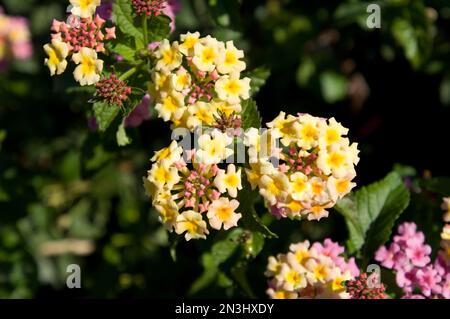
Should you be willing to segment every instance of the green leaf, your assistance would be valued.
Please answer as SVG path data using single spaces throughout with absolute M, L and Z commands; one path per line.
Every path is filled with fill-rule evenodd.
M 437 193 L 443 196 L 450 196 L 450 177 L 436 177 L 434 178 L 428 179 L 426 180 L 422 183 L 424 188 L 425 188 L 429 191 Z
M 149 18 L 148 25 L 148 34 L 150 44 L 151 42 L 160 41 L 166 38 L 170 35 L 170 25 L 171 21 L 170 17 L 163 15 L 156 16 L 158 17 L 153 16 Z
M 136 27 L 132 11 L 131 1 L 127 0 L 116 0 L 113 5 L 113 16 L 115 21 L 121 32 L 135 39 L 137 47 L 137 49 L 144 47 L 144 39 L 143 32 L 137 27 Z
M 122 122 L 122 123 L 119 127 L 116 133 L 116 139 L 119 146 L 125 146 L 130 144 L 131 143 L 131 139 L 127 136 L 126 131 L 124 126 L 124 122 Z
M 259 112 L 255 101 L 251 99 L 249 99 L 242 102 L 242 110 L 241 114 L 242 126 L 244 130 L 245 130 L 252 127 L 256 128 L 260 128 L 261 126 L 261 117 Z
M 95 102 L 93 108 L 95 117 L 100 131 L 103 132 L 107 129 L 118 114 L 119 112 L 119 107 L 115 105 L 111 105 L 105 102 Z
M 342 75 L 332 71 L 327 71 L 321 74 L 320 79 L 321 90 L 324 98 L 327 103 L 334 103 L 344 99 L 347 94 L 347 79 Z
M 310 80 L 316 70 L 316 67 L 312 58 L 306 56 L 300 65 L 297 71 L 297 83 L 302 87 L 306 87 Z
M 245 76 L 249 77 L 251 80 L 250 85 L 251 91 L 251 95 L 254 96 L 259 92 L 261 87 L 265 84 L 271 73 L 269 68 L 263 66 L 255 69 L 253 71 L 247 72 Z
M 244 179 L 243 184 L 243 189 L 239 192 L 238 199 L 240 205 L 237 210 L 242 213 L 242 217 L 240 221 L 239 220 L 239 225 L 244 228 L 253 232 L 257 232 L 265 237 L 270 238 L 278 238 L 277 234 L 273 233 L 266 225 L 265 226 L 257 214 L 255 208 L 254 209 L 255 200 L 259 195 L 255 190 L 251 190 L 249 183 Z
M 117 44 L 110 47 L 109 50 L 112 52 L 117 54 L 121 56 L 126 60 L 129 61 L 133 61 L 135 60 L 135 56 L 136 50 L 128 45 L 123 43 L 117 43 Z
M 362 188 L 337 202 L 335 209 L 344 216 L 349 232 L 348 248 L 350 253 L 358 252 L 358 255 L 366 262 L 372 258 L 375 251 L 389 239 L 394 223 L 407 206 L 409 202 L 410 196 L 408 189 L 404 186 L 403 181 L 397 173 L 394 172 L 389 174 L 382 180 Z

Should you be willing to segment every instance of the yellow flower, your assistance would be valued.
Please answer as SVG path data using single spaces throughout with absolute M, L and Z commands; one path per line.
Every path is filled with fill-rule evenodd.
M 66 58 L 67 58 L 69 52 L 69 48 L 67 44 L 57 39 L 53 39 L 51 43 L 44 45 L 44 50 L 48 56 L 45 60 L 45 64 L 49 69 L 52 76 L 56 74 L 61 74 L 66 70 L 67 64 Z
M 233 139 L 226 134 L 221 132 L 218 130 L 213 130 L 211 134 L 204 134 L 199 137 L 198 142 L 199 149 L 197 152 L 197 159 L 199 163 L 210 164 L 215 164 L 219 163 L 233 154 L 233 150 L 227 147 L 232 143 Z
M 245 62 L 239 60 L 244 57 L 244 52 L 241 50 L 239 50 L 234 46 L 233 41 L 227 41 L 225 48 L 221 53 L 217 63 L 217 69 L 220 73 L 224 74 L 228 74 L 236 72 L 239 73 L 245 70 L 246 66 Z
M 236 226 L 238 221 L 243 215 L 239 213 L 235 213 L 235 211 L 239 205 L 238 201 L 233 199 L 231 201 L 227 198 L 221 197 L 213 202 L 209 207 L 207 215 L 209 219 L 209 223 L 211 227 L 215 229 L 220 230 L 223 224 L 223 229 L 226 230 Z
M 179 45 L 179 49 L 185 56 L 192 54 L 195 44 L 199 42 L 200 33 L 198 32 L 192 33 L 188 32 L 185 34 L 180 35 L 181 44 Z
M 283 262 L 280 273 L 276 277 L 282 284 L 281 286 L 284 290 L 291 291 L 306 287 L 307 285 L 307 281 L 304 272 L 300 272 L 300 271 L 296 269 L 291 267 L 287 264 Z
M 237 191 L 242 189 L 241 178 L 241 168 L 236 173 L 236 168 L 234 164 L 230 164 L 229 163 L 226 174 L 224 170 L 220 170 L 217 174 L 214 183 L 220 192 L 223 193 L 227 191 L 230 196 L 234 198 L 237 196 Z
M 230 116 L 234 113 L 240 113 L 242 110 L 241 104 L 237 103 L 238 104 L 229 104 L 228 102 L 217 99 L 213 99 L 211 102 L 211 107 L 212 105 L 213 109 L 223 113 L 228 117 Z
M 219 44 L 217 40 L 209 36 L 203 38 L 201 42 L 197 42 L 194 46 L 194 56 L 192 60 L 193 64 L 201 71 L 207 72 L 211 72 L 215 69 L 216 65 L 216 61 L 218 60 L 219 56 Z
M 351 183 L 351 179 L 345 178 L 341 179 L 337 179 L 332 176 L 328 178 L 327 183 L 327 188 L 330 194 L 332 199 L 335 201 L 343 197 L 350 192 L 352 188 L 356 186 L 356 184 L 352 182 Z
M 185 239 L 188 241 L 192 239 L 206 239 L 206 235 L 209 233 L 206 222 L 202 219 L 202 215 L 192 210 L 188 210 L 178 215 L 176 221 L 175 230 L 177 234 L 181 234 L 185 233 Z
M 319 151 L 319 154 L 317 162 L 317 166 L 321 169 L 324 174 L 329 175 L 331 174 L 337 178 L 343 178 L 353 172 L 353 162 L 351 162 L 351 155 L 348 147 L 340 145 L 333 144 L 327 149 Z
M 178 174 L 178 170 L 174 167 L 171 167 L 171 163 L 167 161 L 162 161 L 154 164 L 149 172 L 149 178 L 148 176 L 149 181 L 153 183 L 158 188 L 166 187 L 170 189 L 177 183 L 179 182 L 180 178 Z
M 95 12 L 97 7 L 101 5 L 101 0 L 70 0 L 71 6 L 72 4 L 71 13 L 74 15 L 78 16 L 82 18 L 87 18 L 92 17 Z
M 178 208 L 176 204 L 173 200 L 167 200 L 154 205 L 156 210 L 160 213 L 160 220 L 169 231 L 172 231 L 176 223 L 178 215 L 179 215 L 178 210 Z
M 187 70 L 183 68 L 181 68 L 174 74 L 172 74 L 171 79 L 171 84 L 173 88 L 174 89 L 178 91 L 182 91 L 188 88 L 190 88 L 191 84 L 191 77 Z
M 177 68 L 181 65 L 182 61 L 182 56 L 179 50 L 178 42 L 173 42 L 171 46 L 170 42 L 166 39 L 164 39 L 156 50 L 155 55 L 158 59 L 155 69 L 159 71 L 169 72 Z
M 324 123 L 322 119 L 312 116 L 308 114 L 304 114 L 299 119 L 300 125 L 298 134 L 299 138 L 297 142 L 297 145 L 305 150 L 309 150 L 312 148 L 317 146 L 320 134 L 321 134 Z
M 250 78 L 239 79 L 238 74 L 232 74 L 230 75 L 225 75 L 216 81 L 215 86 L 215 90 L 218 95 L 219 99 L 226 101 L 231 104 L 238 104 L 241 98 L 244 100 L 249 98 L 250 84 Z
M 307 176 L 300 172 L 296 172 L 290 176 L 291 186 L 291 190 L 292 190 L 291 194 L 290 194 L 293 199 L 296 200 L 300 201 L 305 199 L 310 193 L 310 183 L 309 185 Z
M 180 93 L 176 91 L 172 91 L 169 95 L 163 96 L 157 104 L 156 102 L 155 108 L 158 112 L 158 116 L 165 121 L 174 120 L 179 120 L 183 115 L 186 108 L 184 105 L 184 96 Z
M 335 143 L 339 143 L 344 135 L 347 135 L 348 131 L 348 129 L 344 127 L 333 118 L 331 118 L 328 122 L 328 126 L 324 129 L 324 133 L 320 136 L 319 141 L 321 145 L 321 147 L 325 148 Z
M 103 69 L 103 61 L 97 58 L 97 54 L 95 50 L 88 48 L 84 47 L 77 53 L 72 55 L 72 60 L 78 65 L 75 70 L 74 73 L 75 80 L 79 82 L 81 86 L 88 85 L 92 85 L 96 83 L 100 80 L 100 74 Z
M 262 176 L 261 181 L 260 192 L 263 197 L 272 205 L 276 204 L 277 200 L 286 198 L 290 191 L 290 186 L 289 181 L 286 175 L 281 173 L 276 173 L 270 176 L 270 177 L 266 175 Z
M 212 104 L 200 101 L 197 101 L 194 105 L 190 106 L 188 110 L 189 114 L 186 124 L 189 129 L 193 129 L 199 126 L 204 125 L 211 126 L 216 122 L 214 117 L 215 113 L 215 108 Z
M 177 142 L 176 141 L 172 141 L 170 145 L 160 150 L 155 152 L 154 156 L 150 159 L 153 161 L 162 162 L 160 161 L 165 161 L 170 164 L 180 160 L 182 152 L 182 148 L 178 146 Z

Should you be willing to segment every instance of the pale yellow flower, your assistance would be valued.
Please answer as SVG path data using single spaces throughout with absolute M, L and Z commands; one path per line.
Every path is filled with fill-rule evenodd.
M 192 239 L 206 239 L 206 235 L 209 233 L 206 222 L 202 218 L 201 214 L 192 210 L 188 210 L 178 215 L 176 221 L 175 228 L 176 234 L 181 234 L 185 233 L 185 239 L 188 241 Z
M 236 168 L 234 164 L 229 164 L 227 168 L 227 172 L 220 170 L 217 174 L 214 183 L 220 192 L 223 193 L 227 191 L 230 196 L 234 198 L 237 196 L 237 192 L 242 189 L 241 178 L 241 168 L 236 173 Z
M 179 49 L 185 56 L 193 54 L 193 52 L 195 44 L 199 42 L 200 33 L 198 32 L 192 33 L 188 32 L 185 34 L 181 34 L 180 36 L 180 40 L 181 44 L 179 45 Z
M 70 0 L 71 6 L 72 4 L 71 13 L 74 15 L 78 16 L 82 18 L 88 18 L 93 16 L 95 12 L 97 7 L 101 5 L 101 0 Z
M 219 58 L 217 62 L 217 69 L 220 73 L 224 74 L 228 74 L 236 72 L 239 73 L 245 70 L 246 66 L 245 62 L 241 61 L 244 56 L 244 52 L 241 50 L 239 50 L 234 46 L 233 41 L 227 41 L 225 47 L 220 54 Z
M 250 78 L 247 77 L 242 79 L 239 78 L 239 75 L 235 74 L 225 75 L 221 77 L 216 81 L 215 86 L 215 90 L 218 95 L 219 99 L 226 101 L 231 104 L 236 104 L 240 103 L 240 99 L 245 100 L 249 98 L 250 86 Z
M 243 215 L 239 213 L 235 213 L 235 211 L 239 205 L 238 201 L 234 199 L 230 201 L 228 198 L 222 197 L 212 202 L 212 203 L 209 207 L 207 215 L 209 219 L 209 223 L 211 227 L 218 230 L 222 228 L 222 224 L 225 231 L 233 227 L 237 226 L 237 222 Z
M 100 74 L 103 69 L 103 61 L 97 58 L 97 54 L 95 50 L 88 48 L 84 47 L 77 53 L 73 54 L 72 59 L 78 66 L 75 69 L 74 74 L 75 80 L 79 82 L 81 86 L 88 85 L 92 85 L 96 83 L 100 80 Z
M 182 56 L 179 51 L 178 42 L 174 41 L 171 45 L 167 38 L 161 41 L 159 47 L 155 50 L 155 55 L 158 60 L 155 68 L 158 71 L 169 72 L 177 68 L 181 65 L 182 61 Z
M 45 60 L 45 64 L 49 69 L 52 76 L 56 74 L 62 74 L 65 70 L 67 66 L 67 62 L 66 58 L 67 58 L 69 52 L 69 48 L 67 44 L 57 39 L 53 39 L 51 43 L 44 45 L 44 50 L 48 56 Z

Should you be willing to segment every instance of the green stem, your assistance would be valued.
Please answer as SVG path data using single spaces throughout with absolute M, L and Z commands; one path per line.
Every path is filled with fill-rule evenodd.
M 144 40 L 144 45 L 146 48 L 149 43 L 148 32 L 148 22 L 147 24 L 148 17 L 145 15 L 143 15 L 142 20 L 142 24 Z
M 140 67 L 141 67 L 142 63 L 131 68 L 120 76 L 119 78 L 121 81 L 125 81 L 127 79 L 135 73 L 137 72 Z

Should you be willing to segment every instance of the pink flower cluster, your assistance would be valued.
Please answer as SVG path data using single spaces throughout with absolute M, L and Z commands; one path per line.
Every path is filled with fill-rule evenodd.
M 356 263 L 354 258 L 352 257 L 347 260 L 341 255 L 345 253 L 345 249 L 342 245 L 341 247 L 338 242 L 334 242 L 328 238 L 324 240 L 323 244 L 319 242 L 315 242 L 310 248 L 314 250 L 320 255 L 329 257 L 332 261 L 343 273 L 349 271 L 352 277 L 357 277 L 360 273 L 359 269 Z
M 86 47 L 93 49 L 97 52 L 104 52 L 105 50 L 103 40 L 116 39 L 115 27 L 104 29 L 105 34 L 102 31 L 106 21 L 97 14 L 94 19 L 90 18 L 81 18 L 71 15 L 67 18 L 67 23 L 62 21 L 54 20 L 51 29 L 54 33 L 51 36 L 68 44 L 71 51 L 75 53 L 81 50 L 81 48 Z
M 375 255 L 375 259 L 380 262 L 383 266 L 396 272 L 396 281 L 398 286 L 402 288 L 405 293 L 404 298 L 450 298 L 450 263 L 446 260 L 444 251 L 439 252 L 438 256 L 435 261 L 431 264 L 431 247 L 425 243 L 425 237 L 422 231 L 417 231 L 416 223 L 402 223 L 398 228 L 398 234 L 394 236 L 393 241 L 388 247 L 384 246 L 379 248 Z
M 32 45 L 30 39 L 31 38 L 27 19 L 22 17 L 18 17 L 8 16 L 4 14 L 2 9 L 0 6 L 0 63 L 3 64 L 15 59 L 23 60 L 31 57 L 33 52 Z

